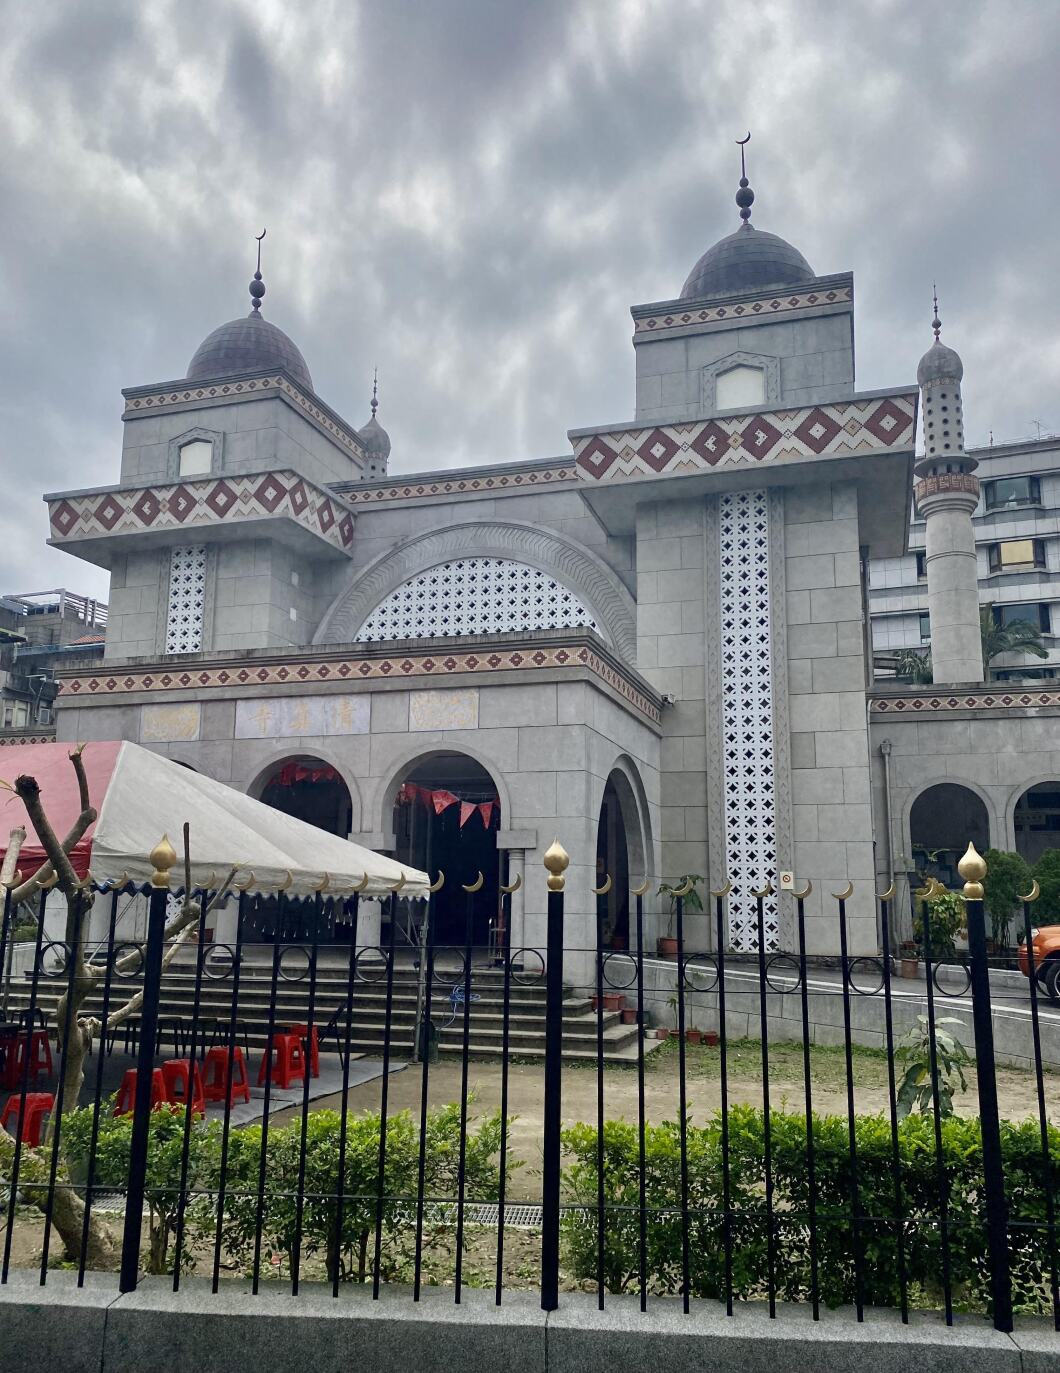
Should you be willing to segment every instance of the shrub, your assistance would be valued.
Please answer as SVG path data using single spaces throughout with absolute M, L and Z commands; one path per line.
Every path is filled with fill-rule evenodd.
M 941 890 L 934 896 L 927 899 L 931 939 L 930 957 L 934 962 L 951 957 L 955 954 L 955 937 L 965 927 L 966 909 L 962 897 L 956 892 Z M 923 902 L 917 905 L 913 925 L 914 935 L 919 948 L 924 951 L 924 935 Z
M 1032 879 L 1031 868 L 1018 853 L 988 849 L 984 856 L 988 869 L 984 885 L 985 903 L 990 915 L 992 938 L 1000 947 L 1008 943 L 1010 925 L 1013 917 L 1021 908 L 1020 895 L 1030 891 Z
M 1052 849 L 1047 851 L 1039 858 L 1032 871 L 1032 875 L 1039 883 L 1041 891 L 1039 899 L 1032 908 L 1032 919 L 1035 925 L 1053 922 L 1060 922 L 1060 849 Z
M 896 1205 L 890 1120 L 882 1115 L 855 1118 L 861 1291 L 865 1304 L 897 1306 L 900 1298 L 899 1233 L 910 1302 L 925 1305 L 942 1301 L 940 1210 L 933 1115 L 910 1115 L 899 1122 L 901 1209 Z M 948 1227 L 952 1288 L 961 1305 L 986 1310 L 990 1298 L 979 1120 L 950 1117 L 940 1121 L 943 1163 L 948 1184 Z M 1015 1297 L 1022 1310 L 1047 1310 L 1049 1305 L 1049 1244 L 1044 1225 L 1046 1203 L 1044 1169 L 1037 1123 L 1001 1123 L 1010 1216 L 1009 1244 Z M 813 1117 L 819 1298 L 830 1307 L 852 1302 L 857 1292 L 854 1229 L 851 1221 L 853 1176 L 846 1117 Z M 808 1216 L 810 1196 L 805 1115 L 770 1113 L 773 1181 L 776 1293 L 781 1300 L 808 1300 L 812 1290 Z M 768 1293 L 767 1224 L 764 1202 L 764 1116 L 756 1107 L 731 1107 L 729 1125 L 734 1298 L 759 1300 Z M 688 1126 L 691 1296 L 716 1297 L 724 1292 L 721 1119 L 716 1115 L 705 1126 Z M 605 1283 L 614 1292 L 635 1288 L 638 1282 L 638 1155 L 636 1127 L 609 1121 L 604 1126 Z M 679 1149 L 679 1126 L 672 1122 L 646 1129 L 649 1287 L 653 1293 L 678 1293 L 682 1284 Z M 563 1132 L 564 1147 L 572 1161 L 563 1173 L 568 1200 L 587 1209 L 566 1211 L 563 1223 L 567 1262 L 578 1280 L 596 1279 L 596 1129 L 581 1124 Z M 1050 1161 L 1053 1190 L 1060 1189 L 1060 1131 L 1050 1130 Z

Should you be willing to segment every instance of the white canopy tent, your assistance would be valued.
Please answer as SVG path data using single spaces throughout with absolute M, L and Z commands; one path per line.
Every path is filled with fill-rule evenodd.
M 401 895 L 425 898 L 430 885 L 427 875 L 288 815 L 132 742 L 86 744 L 84 758 L 92 802 L 99 813 L 76 867 L 86 866 L 98 882 L 113 881 L 124 873 L 137 884 L 149 880 L 153 868 L 148 856 L 165 833 L 179 855 L 172 885 L 183 885 L 182 826 L 189 822 L 193 887 L 216 887 L 234 865 L 240 869 L 235 881 L 243 885 L 253 873 L 255 891 L 284 889 L 291 895 L 315 894 L 326 876 L 328 893 L 348 896 L 355 888 L 368 897 L 388 894 L 402 878 Z M 65 820 L 77 791 L 73 770 L 66 757 L 72 745 L 49 744 L 14 747 L 3 751 L 2 768 L 9 779 L 21 774 L 39 775 L 44 806 L 58 832 L 66 832 Z M 3 810 L 3 849 L 9 827 L 22 822 L 33 833 L 20 803 L 12 796 Z

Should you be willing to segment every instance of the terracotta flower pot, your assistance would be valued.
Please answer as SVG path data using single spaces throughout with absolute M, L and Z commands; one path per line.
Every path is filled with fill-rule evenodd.
M 657 944 L 658 952 L 659 956 L 668 959 L 676 959 L 677 955 L 678 945 L 676 938 L 664 937 L 659 937 Z
M 664 1040 L 668 1039 L 671 1032 L 667 1027 L 660 1027 L 662 1026 L 656 1028 L 655 1034 L 657 1039 Z
M 620 1011 L 624 1008 L 625 998 L 623 994 L 617 993 L 605 993 L 603 999 L 604 1005 L 604 1009 L 608 1011 Z
M 720 1042 L 720 1036 L 718 1031 L 714 1030 L 709 1030 L 704 1032 L 703 1041 L 708 1047 L 717 1047 Z
M 632 1025 L 636 1023 L 637 1013 L 635 1008 L 623 1008 L 621 1011 L 621 1020 L 623 1024 Z
M 903 956 L 900 961 L 900 976 L 905 979 L 917 979 L 919 975 L 919 960 L 914 956 Z
M 701 1043 L 703 1037 L 703 1033 L 700 1029 L 690 1028 L 685 1031 L 686 1041 L 690 1044 L 697 1044 Z

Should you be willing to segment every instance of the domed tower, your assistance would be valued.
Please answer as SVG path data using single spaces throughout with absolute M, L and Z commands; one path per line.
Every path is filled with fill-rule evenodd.
M 373 386 L 371 404 L 371 418 L 357 433 L 364 449 L 365 457 L 364 477 L 368 480 L 385 477 L 387 473 L 388 461 L 391 449 L 391 441 L 389 435 L 377 418 L 378 401 L 376 372 L 373 377 Z
M 979 500 L 979 482 L 974 473 L 978 463 L 965 452 L 961 388 L 964 367 L 958 354 L 940 341 L 941 324 L 936 296 L 932 324 L 935 340 L 918 364 L 917 379 L 921 392 L 925 453 L 913 470 L 920 479 L 915 488 L 916 505 L 926 524 L 926 557 L 933 679 L 939 685 L 982 682 L 984 678 L 975 540 L 972 517 Z

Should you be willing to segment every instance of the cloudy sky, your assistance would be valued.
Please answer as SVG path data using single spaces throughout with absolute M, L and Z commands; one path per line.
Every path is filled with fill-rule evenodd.
M 7 480 L 0 512 L 0 592 L 61 585 L 105 595 L 105 575 L 48 548 L 41 493 L 117 480 L 122 386 L 179 378 L 204 334 L 247 309 L 254 234 L 267 225 L 265 314 L 299 343 L 323 398 L 358 425 L 367 418 L 372 365 L 379 363 L 382 419 L 393 436 L 393 470 L 413 471 L 564 453 L 567 428 L 630 417 L 633 401 L 630 304 L 673 297 L 703 248 L 736 226 L 736 138 L 749 129 L 755 223 L 792 239 L 819 273 L 853 269 L 857 288 L 857 384 L 864 389 L 910 383 L 929 336 L 931 279 L 938 277 L 945 339 L 963 353 L 969 442 L 1060 429 L 1058 85 L 1060 6 L 1051 0 L 971 0 L 928 6 L 915 0 L 70 0 L 0 1 L 0 448 Z

